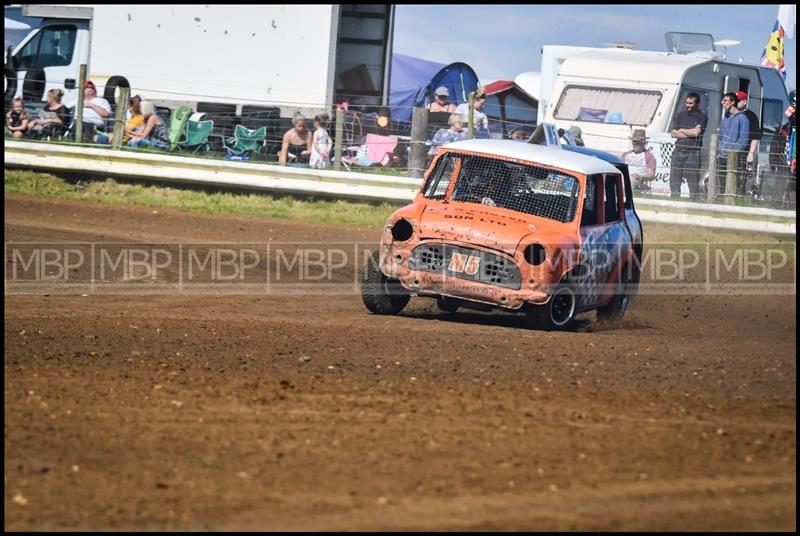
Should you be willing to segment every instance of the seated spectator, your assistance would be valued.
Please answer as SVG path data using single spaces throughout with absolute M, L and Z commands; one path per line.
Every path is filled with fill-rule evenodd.
M 97 134 L 97 127 L 104 127 L 105 121 L 111 114 L 111 109 L 110 105 L 106 99 L 97 96 L 97 92 L 95 84 L 87 79 L 84 85 L 85 91 L 84 96 L 83 117 L 83 134 L 84 140 L 90 140 L 94 141 Z
M 123 133 L 123 144 L 129 144 L 131 134 L 142 131 L 144 127 L 145 123 L 144 117 L 141 112 L 140 99 L 138 96 L 130 99 L 128 109 L 126 113 L 127 119 Z M 110 143 L 114 137 L 113 133 L 106 134 L 98 133 L 94 140 L 98 143 Z
M 132 147 L 152 147 L 160 149 L 170 149 L 169 134 L 167 120 L 159 116 L 152 102 L 148 101 L 141 101 L 139 108 L 143 122 L 143 127 L 131 129 L 126 128 L 126 133 L 129 137 L 128 145 Z
M 620 158 L 628 165 L 632 186 L 633 188 L 638 190 L 647 189 L 647 184 L 655 178 L 656 166 L 656 160 L 651 151 L 647 150 L 647 138 L 644 129 L 636 129 L 630 138 L 632 143 L 632 150 L 624 152 Z
M 464 129 L 463 118 L 458 114 L 450 114 L 448 121 L 449 129 L 442 128 L 437 131 L 434 136 L 431 143 L 431 147 L 428 153 L 429 156 L 434 155 L 438 148 L 449 143 L 466 139 L 466 132 Z
M 293 128 L 287 131 L 283 136 L 282 145 L 279 155 L 279 165 L 287 165 L 287 160 L 291 159 L 292 163 L 308 163 L 312 147 L 312 134 L 305 126 L 305 118 L 298 110 L 293 117 Z
M 517 127 L 511 131 L 510 135 L 510 139 L 520 141 L 527 141 L 530 137 L 531 133 L 524 127 Z
M 14 138 L 21 138 L 28 128 L 29 117 L 24 108 L 24 103 L 21 97 L 15 97 L 12 102 L 12 110 L 7 113 L 6 118 L 6 128 L 11 133 Z
M 38 118 L 30 121 L 28 125 L 28 135 L 38 138 L 43 138 L 58 137 L 63 136 L 69 126 L 70 120 L 70 113 L 67 107 L 61 102 L 64 92 L 58 88 L 54 88 L 47 92 L 47 100 L 42 109 L 38 114 Z
M 429 104 L 428 109 L 432 112 L 445 112 L 454 113 L 456 110 L 456 104 L 449 102 L 449 90 L 444 86 L 439 86 L 435 92 L 435 100 Z
M 485 106 L 487 100 L 484 88 L 478 88 L 475 93 L 473 100 L 474 106 L 473 121 L 475 136 L 477 138 L 491 138 L 489 127 L 488 117 L 482 111 Z M 455 113 L 459 114 L 463 118 L 466 126 L 468 121 L 469 113 L 469 103 L 465 102 L 457 106 Z

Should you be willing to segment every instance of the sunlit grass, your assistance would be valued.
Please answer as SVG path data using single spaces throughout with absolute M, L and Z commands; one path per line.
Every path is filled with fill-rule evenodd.
M 4 194 L 21 194 L 39 197 L 68 199 L 110 204 L 135 205 L 157 208 L 169 208 L 204 213 L 240 215 L 254 217 L 294 219 L 319 223 L 351 224 L 381 228 L 389 215 L 399 206 L 389 203 L 375 204 L 350 202 L 339 200 L 299 199 L 288 196 L 276 197 L 259 193 L 222 191 L 210 192 L 140 184 L 124 183 L 109 179 L 104 181 L 94 180 L 71 182 L 53 175 L 28 171 L 5 169 Z

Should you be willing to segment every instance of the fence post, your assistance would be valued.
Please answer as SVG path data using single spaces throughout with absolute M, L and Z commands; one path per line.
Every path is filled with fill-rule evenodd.
M 116 104 L 114 128 L 113 127 L 112 149 L 119 150 L 122 145 L 126 121 L 126 111 L 128 107 L 128 103 L 130 92 L 130 88 L 124 87 L 119 88 L 120 93 Z
M 335 115 L 335 132 L 334 155 L 334 170 L 341 170 L 342 164 L 343 126 L 343 115 L 344 113 L 341 107 L 337 107 Z
M 727 167 L 725 191 L 726 196 L 724 201 L 728 205 L 735 205 L 735 196 L 737 189 L 736 181 L 737 165 L 736 167 L 738 152 L 730 149 L 727 155 Z
M 718 178 L 717 165 L 718 153 L 717 155 L 718 132 L 714 131 L 711 135 L 710 139 L 708 173 L 709 173 L 707 197 L 707 201 L 712 202 L 716 196 L 717 190 L 717 180 Z
M 86 78 L 86 74 L 87 68 L 86 64 L 81 64 L 79 67 L 78 90 L 78 98 L 75 113 L 74 123 L 75 127 L 74 138 L 76 143 L 81 143 L 82 139 L 83 121 L 82 117 L 84 105 L 84 97 L 85 93 L 84 86 Z
M 468 105 L 467 132 L 467 139 L 474 139 L 474 92 L 470 92 L 468 99 Z
M 409 177 L 414 178 L 422 178 L 425 166 L 427 148 L 426 144 L 428 120 L 428 108 L 414 107 L 412 113 L 412 118 L 409 163 Z

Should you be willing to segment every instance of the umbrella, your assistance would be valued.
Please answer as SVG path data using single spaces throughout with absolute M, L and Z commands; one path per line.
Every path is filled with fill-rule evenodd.
M 12 19 L 5 17 L 5 30 L 27 30 L 31 29 L 31 26 L 25 23 Z

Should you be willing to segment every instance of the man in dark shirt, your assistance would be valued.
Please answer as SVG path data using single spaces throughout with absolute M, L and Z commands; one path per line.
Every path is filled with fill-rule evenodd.
M 681 197 L 681 183 L 685 177 L 690 192 L 692 200 L 698 200 L 700 196 L 699 186 L 700 168 L 700 152 L 702 145 L 702 136 L 706 129 L 708 121 L 708 115 L 699 109 L 700 96 L 696 93 L 692 92 L 685 97 L 685 110 L 678 113 L 673 121 L 671 135 L 676 139 L 671 159 L 670 178 L 671 197 Z
M 757 159 L 760 141 L 762 136 L 762 132 L 758 116 L 752 111 L 747 108 L 747 102 L 748 96 L 746 92 L 740 90 L 736 94 L 738 100 L 737 107 L 740 112 L 744 114 L 749 123 L 748 146 L 748 152 L 746 158 L 746 169 L 736 176 L 740 179 L 737 183 L 737 195 L 745 195 L 746 184 L 753 175 L 754 169 L 757 169 Z M 753 194 L 758 195 L 758 184 L 753 184 Z

